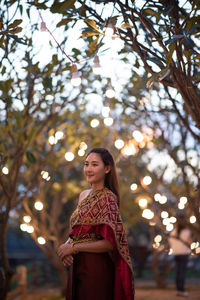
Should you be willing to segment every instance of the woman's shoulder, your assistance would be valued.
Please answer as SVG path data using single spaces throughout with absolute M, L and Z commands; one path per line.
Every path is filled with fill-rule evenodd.
M 117 197 L 115 193 L 110 190 L 111 189 L 106 188 L 105 190 L 105 194 L 109 201 L 110 199 L 112 201 L 113 199 L 116 203 L 117 201 Z

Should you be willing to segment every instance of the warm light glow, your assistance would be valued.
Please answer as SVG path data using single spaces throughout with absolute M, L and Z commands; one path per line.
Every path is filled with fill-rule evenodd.
M 192 224 L 196 222 L 196 217 L 194 215 L 190 217 L 190 223 Z
M 155 235 L 154 242 L 156 243 L 160 243 L 162 239 L 162 236 L 161 235 L 157 235 L 156 237 Z
M 178 203 L 178 208 L 181 210 L 185 208 L 184 204 L 182 203 Z
M 24 216 L 23 218 L 24 222 L 29 223 L 30 223 L 31 219 L 31 217 L 29 216 Z
M 48 143 L 52 145 L 57 143 L 57 142 L 54 136 L 50 136 L 48 140 L 50 142 Z
M 114 29 L 112 24 L 110 22 L 105 29 L 104 33 L 105 33 L 106 36 L 111 37 L 112 37 L 114 33 Z
M 8 168 L 4 166 L 2 169 L 2 173 L 5 175 L 8 175 L 9 173 L 9 169 Z
M 191 249 L 192 250 L 193 250 L 199 247 L 199 242 L 195 242 L 191 243 L 190 247 Z
M 145 185 L 147 185 L 151 184 L 152 180 L 153 179 L 149 176 L 145 176 L 142 181 L 143 181 L 144 186 Z
M 42 237 L 38 237 L 37 240 L 39 244 L 44 245 L 46 242 L 46 240 Z
M 130 189 L 133 191 L 137 190 L 138 186 L 136 183 L 132 183 L 134 184 L 131 184 Z
M 173 230 L 174 229 L 174 225 L 170 223 L 168 225 L 167 223 L 166 229 L 168 232 Z
M 26 230 L 27 232 L 27 229 L 28 225 L 26 224 L 21 224 L 20 227 L 21 230 L 25 232 Z
M 162 196 L 158 193 L 157 192 L 154 196 L 155 201 L 158 202 L 159 202 Z
M 43 208 L 43 203 L 40 201 L 36 201 L 34 205 L 34 206 L 36 210 L 41 211 Z
M 34 230 L 33 226 L 29 225 L 27 227 L 27 232 L 29 233 L 33 233 L 34 231 Z
M 184 206 L 186 204 L 188 200 L 187 201 L 187 197 L 181 197 L 180 200 L 180 204 L 181 202 Z
M 46 171 L 41 171 L 42 178 L 46 180 L 47 180 L 48 176 L 49 178 L 49 173 Z
M 143 217 L 147 219 L 152 219 L 154 216 L 154 212 L 149 209 L 144 209 L 142 214 L 142 218 Z
M 137 151 L 133 143 L 131 142 L 133 141 L 129 141 L 128 144 L 127 143 L 121 151 L 121 153 L 125 156 L 135 155 L 137 152 Z
M 73 153 L 71 152 L 66 152 L 65 155 L 65 159 L 68 161 L 73 161 L 74 157 L 75 157 Z
M 176 223 L 177 220 L 176 217 L 170 217 L 170 222 L 172 223 Z
M 123 148 L 125 143 L 124 142 L 122 139 L 117 139 L 115 142 L 115 147 L 120 150 L 121 149 Z
M 161 204 L 165 204 L 167 201 L 167 197 L 164 195 L 163 194 L 160 198 L 159 203 Z
M 111 85 L 109 85 L 109 86 L 105 93 L 108 98 L 113 98 L 115 96 L 115 92 Z
M 138 203 L 141 208 L 146 208 L 148 203 L 147 199 L 143 198 L 141 198 Z
M 108 106 L 104 106 L 102 109 L 102 114 L 104 118 L 105 118 L 109 117 L 110 109 Z
M 173 250 L 174 249 L 170 248 L 168 254 L 168 255 L 172 255 L 173 254 Z
M 86 143 L 85 142 L 81 142 L 79 148 L 83 150 L 86 150 L 88 147 Z
M 85 155 L 85 150 L 81 149 L 78 151 L 78 155 L 82 157 L 83 156 Z
M 169 223 L 170 225 L 170 219 L 168 218 L 164 218 L 166 219 L 163 219 L 162 223 L 167 226 Z
M 104 124 L 107 126 L 111 126 L 113 123 L 113 119 L 114 118 L 108 117 L 104 119 Z
M 142 142 L 144 138 L 143 135 L 140 131 L 136 130 L 132 133 L 133 138 L 137 141 L 135 142 L 139 142 L 138 143 Z
M 151 226 L 155 226 L 156 224 L 156 222 L 154 221 L 149 221 L 149 225 Z
M 162 211 L 161 213 L 161 217 L 164 218 L 168 218 L 169 215 L 167 211 Z
M 160 243 L 155 243 L 151 246 L 155 249 L 158 249 L 160 247 Z
M 99 125 L 99 120 L 97 119 L 93 119 L 90 123 L 91 127 L 94 128 L 98 127 Z
M 64 133 L 61 131 L 57 131 L 55 134 L 55 138 L 58 140 L 62 139 L 64 137 Z

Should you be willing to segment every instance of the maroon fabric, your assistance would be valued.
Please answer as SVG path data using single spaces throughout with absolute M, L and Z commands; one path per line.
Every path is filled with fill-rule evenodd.
M 113 246 L 113 259 L 115 266 L 114 273 L 114 300 L 132 300 L 134 299 L 132 278 L 133 278 L 130 268 L 128 265 L 118 252 L 113 232 L 112 228 L 109 225 L 103 224 L 99 225 L 86 225 L 82 226 L 81 231 L 82 235 L 95 232 L 97 234 L 101 235 L 103 238 L 108 240 Z M 80 226 L 78 225 L 71 230 L 70 235 L 72 236 L 78 234 L 80 230 Z M 83 298 L 87 300 L 91 298 Z M 93 299 L 96 300 L 96 298 Z
M 114 265 L 108 253 L 88 253 L 82 252 L 74 256 L 73 271 L 73 291 L 72 300 L 114 300 Z M 67 300 L 71 300 L 69 297 Z

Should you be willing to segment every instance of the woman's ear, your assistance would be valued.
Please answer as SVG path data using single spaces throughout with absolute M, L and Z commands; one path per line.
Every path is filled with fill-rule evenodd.
M 107 165 L 105 168 L 105 173 L 108 174 L 109 173 L 111 169 L 110 165 Z

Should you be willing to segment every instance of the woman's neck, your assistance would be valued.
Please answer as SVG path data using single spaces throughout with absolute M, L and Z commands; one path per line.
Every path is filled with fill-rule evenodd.
M 96 190 L 101 190 L 105 187 L 104 184 L 92 184 L 91 189 L 93 192 L 98 191 Z

